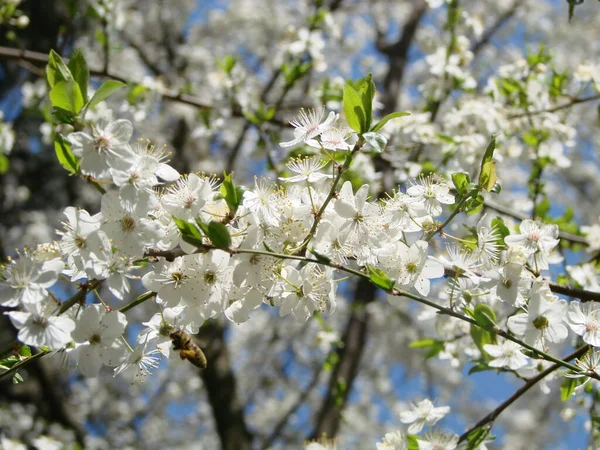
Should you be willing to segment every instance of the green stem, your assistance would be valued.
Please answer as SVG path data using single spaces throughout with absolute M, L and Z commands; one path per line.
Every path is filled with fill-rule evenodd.
M 296 254 L 300 254 L 306 247 L 314 236 L 318 225 L 329 203 L 334 197 L 336 193 L 336 190 L 343 173 L 348 170 L 354 156 L 361 148 L 364 144 L 364 140 L 361 135 L 353 148 L 347 156 L 343 165 L 338 168 L 338 172 L 334 180 L 330 191 L 318 212 L 315 216 L 312 226 L 308 234 L 302 243 L 296 251 Z
M 64 313 L 74 305 L 79 302 L 83 300 L 89 292 L 97 288 L 104 280 L 92 280 L 80 286 L 78 292 L 68 299 L 60 306 L 58 316 Z
M 453 220 L 455 216 L 459 214 L 463 205 L 470 197 L 464 195 L 461 199 L 454 210 L 442 224 L 433 231 L 427 234 L 425 238 L 425 241 L 429 242 L 435 235 L 439 233 Z
M 343 265 L 305 257 L 296 255 L 289 255 L 260 250 L 248 249 L 230 249 L 229 254 L 255 254 L 274 257 L 281 259 L 288 259 L 324 265 L 347 272 L 370 281 L 370 276 L 367 274 Z M 545 360 L 553 362 L 576 373 L 584 375 L 600 380 L 600 375 L 590 372 L 585 372 L 576 366 L 562 360 L 532 346 L 502 330 L 495 326 L 493 329 L 487 329 L 506 339 L 516 343 L 532 352 Z M 485 328 L 480 325 L 473 319 L 420 296 L 404 290 L 395 288 L 384 291 L 393 296 L 403 296 L 435 309 L 442 313 L 483 329 Z
M 151 291 L 149 291 L 143 294 L 142 294 L 135 299 L 135 300 L 124 306 L 119 309 L 120 312 L 124 313 L 129 310 L 144 302 L 153 297 L 157 294 L 156 293 Z
M 40 352 L 12 366 L 11 368 L 4 372 L 0 373 L 0 379 L 1 379 L 17 371 L 21 368 L 29 364 L 35 360 L 51 352 L 49 351 L 40 351 Z

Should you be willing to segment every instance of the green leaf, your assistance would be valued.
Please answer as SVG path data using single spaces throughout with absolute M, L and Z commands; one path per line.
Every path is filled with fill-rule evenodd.
M 547 196 L 544 196 L 544 198 L 541 202 L 537 203 L 534 209 L 534 215 L 539 218 L 544 219 L 550 210 L 550 202 Z
M 375 124 L 372 130 L 374 132 L 376 132 L 383 128 L 390 120 L 397 118 L 411 115 L 410 113 L 406 112 L 396 112 L 389 114 L 383 118 L 378 122 Z
M 188 243 L 197 247 L 201 247 L 204 245 L 203 240 L 203 236 L 195 225 L 188 222 L 182 219 L 177 218 L 173 216 L 173 219 L 181 234 L 183 240 Z
M 476 364 L 471 367 L 468 372 L 468 375 L 472 375 L 472 374 L 486 371 L 497 370 L 497 368 L 493 368 L 488 365 L 485 361 L 486 357 L 487 358 L 487 354 L 482 353 L 485 357 L 480 361 L 476 362 Z
M 458 193 L 463 196 L 467 193 L 467 189 L 470 182 L 470 177 L 468 173 L 464 172 L 460 172 L 452 174 L 452 180 L 455 187 Z
M 506 244 L 504 242 L 504 238 L 509 235 L 510 235 L 510 231 L 504 222 L 502 218 L 496 216 L 491 222 L 492 229 L 495 230 L 499 237 L 497 244 L 501 249 L 506 247 Z
M 283 74 L 285 80 L 285 84 L 287 88 L 291 87 L 300 79 L 307 73 L 311 66 L 310 62 L 300 63 L 302 62 L 297 62 L 291 65 L 285 64 L 281 65 L 281 70 Z
M 470 329 L 470 335 L 473 341 L 480 351 L 484 360 L 488 359 L 489 357 L 484 349 L 484 345 L 489 344 L 493 344 L 495 340 L 493 335 L 489 332 L 477 326 L 478 325 L 471 324 Z M 471 373 L 487 369 L 481 368 L 477 370 L 472 369 Z
M 411 342 L 409 345 L 410 348 L 423 349 L 429 349 L 425 356 L 426 360 L 437 355 L 444 350 L 445 346 L 445 342 L 443 341 L 431 338 L 426 338 L 420 340 Z
M 380 133 L 374 132 L 368 132 L 363 134 L 363 136 L 366 141 L 378 154 L 383 152 L 388 141 L 386 137 Z
M 202 228 L 205 233 L 215 247 L 224 250 L 228 250 L 232 244 L 231 237 L 227 228 L 224 224 L 215 221 L 211 221 L 206 228 Z
M 218 66 L 229 76 L 231 75 L 233 69 L 237 63 L 237 59 L 235 56 L 227 55 L 222 59 L 216 61 Z
M 132 105 L 136 103 L 149 89 L 145 86 L 140 84 L 136 84 L 130 89 L 127 97 L 127 101 Z
M 496 317 L 495 313 L 492 308 L 488 304 L 480 303 L 475 306 L 474 311 L 474 319 L 478 325 L 487 330 L 494 329 L 496 326 Z
M 480 350 L 484 358 L 488 358 L 483 345 L 495 343 L 496 338 L 496 334 L 492 331 L 496 325 L 496 316 L 494 311 L 487 304 L 480 303 L 475 306 L 472 316 L 477 325 L 471 325 L 470 330 L 470 334 L 474 342 Z
M 485 163 L 492 161 L 494 151 L 496 147 L 496 136 L 492 135 L 489 143 L 485 151 L 484 156 L 482 162 L 482 168 Z
M 348 84 L 344 85 L 343 98 L 343 105 L 346 119 L 350 127 L 359 134 L 365 131 L 365 112 L 363 108 L 361 99 L 358 92 L 353 87 Z
M 230 211 L 230 216 L 234 217 L 240 204 L 241 204 L 243 197 L 244 188 L 235 185 L 233 181 L 232 174 L 224 174 L 224 179 L 220 186 L 219 191 L 221 196 L 225 200 Z
M 380 269 L 371 265 L 367 264 L 366 268 L 367 268 L 370 280 L 374 285 L 386 291 L 390 291 L 393 289 L 394 283 L 383 270 Z
M 26 345 L 21 345 L 17 352 L 21 357 L 31 357 L 32 355 L 32 353 L 30 347 Z
M 575 378 L 565 377 L 560 386 L 561 398 L 562 401 L 567 401 L 574 393 L 576 388 L 581 385 L 585 381 L 585 377 Z
M 68 67 L 75 81 L 78 85 L 82 94 L 84 102 L 85 104 L 88 100 L 88 94 L 89 72 L 88 66 L 84 56 L 80 49 L 76 49 L 71 56 L 68 65 Z
M 372 75 L 369 73 L 366 77 L 361 80 L 358 91 L 362 104 L 362 109 L 365 115 L 364 129 L 362 131 L 363 133 L 368 131 L 370 129 L 372 121 L 372 106 L 374 97 L 376 92 L 376 88 L 372 80 Z
M 480 446 L 480 445 L 484 443 L 489 436 L 490 430 L 491 425 L 487 425 L 485 426 L 476 428 L 469 433 L 466 438 L 466 445 L 463 450 L 477 450 Z
M 89 103 L 87 107 L 88 109 L 92 109 L 99 103 L 108 97 L 117 90 L 128 85 L 119 81 L 113 80 L 108 80 L 102 84 L 94 94 Z
M 61 81 L 55 84 L 49 94 L 49 96 L 53 106 L 57 107 L 74 114 L 78 114 L 84 105 L 84 100 L 78 84 L 72 79 L 64 81 Z
M 464 205 L 464 211 L 468 213 L 469 214 L 473 214 L 479 211 L 482 207 L 484 203 L 484 198 L 480 195 L 475 196 L 477 197 L 473 197 L 466 201 Z
M 408 445 L 407 450 L 419 450 L 418 440 L 418 436 L 417 435 L 409 434 L 408 436 L 407 434 Z
M 331 263 L 331 259 L 327 256 L 320 253 L 316 251 L 314 247 L 310 249 L 310 253 L 321 263 L 325 264 L 329 264 Z
M 69 69 L 62 58 L 52 49 L 49 54 L 48 63 L 46 67 L 46 74 L 49 85 L 52 88 L 58 83 L 62 81 L 66 81 L 74 79 Z
M 55 153 L 59 162 L 62 167 L 72 174 L 77 174 L 79 166 L 79 162 L 76 156 L 72 153 L 70 143 L 60 134 L 56 134 L 54 143 Z
M 9 168 L 9 159 L 4 155 L 0 155 L 0 174 L 3 174 L 7 172 Z
M 479 186 L 483 189 L 487 190 L 489 192 L 493 190 L 497 180 L 497 176 L 495 170 L 495 161 L 487 161 L 482 167 L 481 173 L 479 179 Z

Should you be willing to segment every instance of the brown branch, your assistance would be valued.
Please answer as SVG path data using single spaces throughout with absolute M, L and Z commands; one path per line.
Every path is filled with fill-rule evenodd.
M 261 449 L 266 450 L 272 446 L 276 439 L 278 439 L 291 417 L 306 400 L 310 394 L 318 384 L 323 367 L 323 364 L 319 364 L 315 369 L 311 380 L 305 389 L 299 394 L 297 399 L 294 403 L 281 418 L 274 428 L 272 432 L 263 443 Z
M 476 55 L 491 42 L 491 40 L 498 30 L 504 26 L 516 13 L 518 9 L 522 4 L 521 2 L 517 0 L 510 9 L 507 10 L 497 18 L 493 25 L 486 29 L 478 41 L 473 44 L 471 48 L 471 52 Z
M 0 59 L 9 60 L 13 60 L 20 62 L 47 64 L 48 60 L 48 55 L 41 53 L 32 51 L 0 46 Z M 156 92 L 165 100 L 172 101 L 188 105 L 200 109 L 205 110 L 214 109 L 212 105 L 208 104 L 198 97 L 182 93 L 172 89 L 163 88 L 161 89 L 152 89 Z M 90 68 L 90 74 L 94 76 L 107 77 L 128 84 L 139 84 L 136 82 L 125 78 L 111 71 L 105 71 L 101 69 L 96 69 Z M 232 111 L 232 116 L 240 118 L 244 118 L 242 111 L 235 108 Z M 273 118 L 269 122 L 279 126 L 287 126 L 286 122 Z M 39 69 L 36 73 L 39 76 Z M 68 58 L 64 60 L 68 63 Z
M 516 212 L 515 210 L 509 207 L 495 202 L 490 200 L 485 200 L 484 207 L 494 210 L 502 214 L 513 218 L 522 221 L 527 219 L 531 219 L 527 215 Z M 584 237 L 561 231 L 559 231 L 559 239 L 582 245 L 587 247 L 589 245 Z
M 336 350 L 338 362 L 333 369 L 326 394 L 317 418 L 315 427 L 309 439 L 315 440 L 322 437 L 333 438 L 337 433 L 343 412 L 355 379 L 358 373 L 360 360 L 366 344 L 368 334 L 369 314 L 367 310 L 367 305 L 375 300 L 377 289 L 369 280 L 359 279 L 354 296 L 355 300 L 350 317 L 342 337 L 343 345 Z
M 596 94 L 588 97 L 573 98 L 569 101 L 551 108 L 546 109 L 542 110 L 532 111 L 515 114 L 508 116 L 509 120 L 543 114 L 546 113 L 552 113 L 579 104 L 597 100 L 600 100 L 600 94 Z
M 544 378 L 561 367 L 559 364 L 554 364 L 545 370 L 529 380 L 509 398 L 459 437 L 459 443 L 463 441 L 475 430 L 479 428 L 493 423 L 498 416 L 513 403 Z M 585 345 L 563 359 L 565 361 L 569 361 L 582 356 L 588 351 L 589 346 Z
M 201 328 L 199 336 L 210 344 L 204 349 L 208 362 L 207 368 L 201 371 L 201 376 L 203 380 L 216 425 L 217 431 L 221 442 L 222 450 L 250 450 L 252 446 L 252 436 L 245 423 L 244 412 L 237 393 L 236 378 L 231 366 L 230 356 L 225 340 L 225 326 L 216 322 L 208 322 Z
M 386 44 L 383 40 L 383 35 L 378 30 L 377 46 L 378 50 L 389 58 L 389 68 L 386 75 L 383 86 L 384 93 L 383 102 L 384 106 L 382 112 L 384 116 L 395 111 L 398 105 L 398 100 L 408 58 L 408 53 L 419 25 L 427 9 L 427 4 L 424 0 L 419 0 L 415 5 L 409 17 L 403 27 L 401 36 L 398 40 L 391 44 Z

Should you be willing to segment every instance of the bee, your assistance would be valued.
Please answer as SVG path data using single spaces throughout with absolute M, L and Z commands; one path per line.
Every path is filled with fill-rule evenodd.
M 169 334 L 172 341 L 174 350 L 179 351 L 179 355 L 182 360 L 186 359 L 191 363 L 197 367 L 204 369 L 207 367 L 207 360 L 205 354 L 195 342 L 192 337 L 180 329 L 176 329 Z

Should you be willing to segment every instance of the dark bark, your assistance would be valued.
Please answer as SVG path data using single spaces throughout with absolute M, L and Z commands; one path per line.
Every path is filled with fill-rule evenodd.
M 225 329 L 223 325 L 215 322 L 205 324 L 201 329 L 199 336 L 202 340 L 208 342 L 208 346 L 204 349 L 208 362 L 207 368 L 202 370 L 201 374 L 212 410 L 221 444 L 223 450 L 250 450 L 252 446 L 252 436 L 245 423 L 243 408 L 237 395 L 235 375 L 232 370 L 230 358 L 224 337 Z
M 360 361 L 367 341 L 369 320 L 369 316 L 366 306 L 376 299 L 377 288 L 366 279 L 360 279 L 357 284 L 351 314 L 342 337 L 343 346 L 337 350 L 338 356 L 338 362 L 332 372 L 326 394 L 313 431 L 310 439 L 317 439 L 324 435 L 328 438 L 333 438 L 337 434 L 341 420 L 341 416 L 359 369 Z

